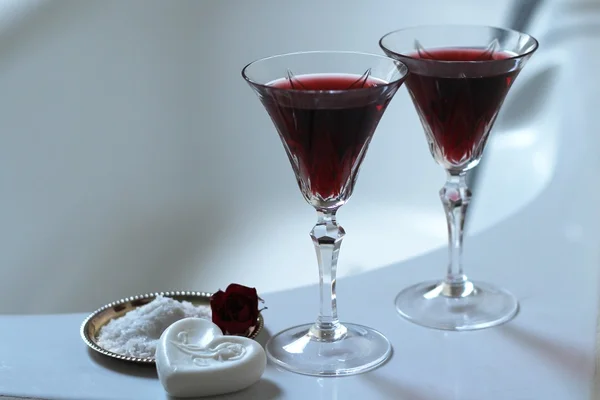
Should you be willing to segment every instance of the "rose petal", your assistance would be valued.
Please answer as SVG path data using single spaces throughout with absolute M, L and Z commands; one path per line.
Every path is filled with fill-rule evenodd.
M 247 321 L 252 319 L 252 314 L 249 306 L 247 305 L 246 305 L 238 312 L 236 320 L 239 321 Z
M 220 290 L 219 290 L 211 296 L 210 303 L 211 307 L 214 307 L 218 309 L 224 306 L 224 305 L 226 301 L 227 297 L 226 293 Z
M 221 330 L 230 334 L 244 334 L 251 327 L 256 325 L 256 321 L 259 313 L 258 306 L 258 297 L 256 289 L 237 284 L 230 284 L 225 291 L 219 291 L 211 297 L 211 308 L 213 312 L 213 322 L 219 326 Z
M 227 287 L 226 292 L 227 294 L 234 293 L 240 294 L 245 296 L 245 297 L 258 299 L 258 295 L 256 289 L 257 288 L 252 288 L 237 284 L 231 284 Z

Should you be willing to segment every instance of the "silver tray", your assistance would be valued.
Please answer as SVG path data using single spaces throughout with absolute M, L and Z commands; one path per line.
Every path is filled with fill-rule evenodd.
M 139 358 L 115 353 L 107 350 L 98 345 L 98 335 L 102 327 L 109 323 L 112 320 L 121 317 L 131 310 L 142 306 L 152 301 L 159 295 L 172 298 L 179 301 L 188 301 L 195 305 L 210 305 L 210 298 L 212 294 L 206 292 L 176 291 L 174 292 L 159 292 L 140 295 L 126 298 L 107 304 L 94 312 L 84 320 L 81 326 L 80 333 L 83 340 L 92 350 L 109 357 L 123 361 L 141 364 L 155 364 L 155 358 Z M 253 339 L 257 336 L 264 326 L 263 316 L 259 314 L 255 326 L 249 329 L 244 336 Z

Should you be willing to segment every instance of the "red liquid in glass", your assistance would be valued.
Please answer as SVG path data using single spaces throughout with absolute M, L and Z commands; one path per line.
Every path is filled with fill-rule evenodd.
M 416 106 L 426 130 L 438 147 L 436 151 L 449 166 L 464 167 L 471 161 L 479 158 L 492 125 L 508 91 L 518 72 L 517 68 L 510 69 L 504 64 L 500 65 L 496 62 L 475 63 L 466 67 L 464 61 L 482 61 L 505 60 L 513 56 L 509 53 L 487 51 L 483 49 L 453 48 L 446 49 L 423 50 L 410 56 L 414 58 L 427 59 L 439 61 L 458 61 L 462 63 L 439 65 L 433 62 L 430 68 L 424 64 L 420 71 L 411 71 L 406 81 L 407 88 Z
M 297 176 L 300 187 L 307 200 L 317 206 L 341 205 L 351 194 L 358 169 L 380 118 L 396 89 L 385 86 L 383 81 L 358 75 L 322 75 L 314 74 L 282 79 L 272 82 L 269 86 L 280 89 L 289 89 L 284 91 L 271 90 L 272 95 L 261 98 L 276 126 Z M 341 91 L 336 93 L 316 92 L 329 90 Z

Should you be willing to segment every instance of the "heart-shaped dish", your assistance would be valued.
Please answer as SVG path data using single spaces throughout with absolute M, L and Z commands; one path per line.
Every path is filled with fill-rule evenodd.
M 109 357 L 128 362 L 151 365 L 155 364 L 155 358 L 142 358 L 127 356 L 109 351 L 98 345 L 98 336 L 101 328 L 114 319 L 120 318 L 128 312 L 134 309 L 142 306 L 152 301 L 159 295 L 172 298 L 179 301 L 188 301 L 195 305 L 210 305 L 210 298 L 212 294 L 207 292 L 179 291 L 172 291 L 170 292 L 158 292 L 129 297 L 105 305 L 88 316 L 83 322 L 80 329 L 80 334 L 83 340 L 92 350 Z M 261 314 L 259 314 L 254 328 L 247 332 L 246 337 L 253 339 L 259 334 L 263 327 L 264 321 Z
M 197 318 L 185 318 L 170 325 L 163 333 L 158 342 L 156 352 L 156 365 L 159 379 L 168 394 L 177 397 L 199 397 L 223 394 L 242 390 L 258 381 L 266 368 L 266 355 L 260 344 L 253 340 L 245 337 L 224 335 L 217 325 L 205 319 Z

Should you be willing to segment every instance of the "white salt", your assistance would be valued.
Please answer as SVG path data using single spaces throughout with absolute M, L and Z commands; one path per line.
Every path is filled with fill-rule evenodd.
M 184 318 L 193 317 L 211 319 L 211 311 L 209 306 L 195 306 L 191 303 L 186 301 L 181 302 L 168 297 L 157 296 L 154 300 L 147 304 L 130 311 L 122 317 L 112 320 L 100 330 L 98 341 L 99 346 L 114 353 L 139 358 L 154 358 L 157 342 L 163 332 L 173 323 Z

